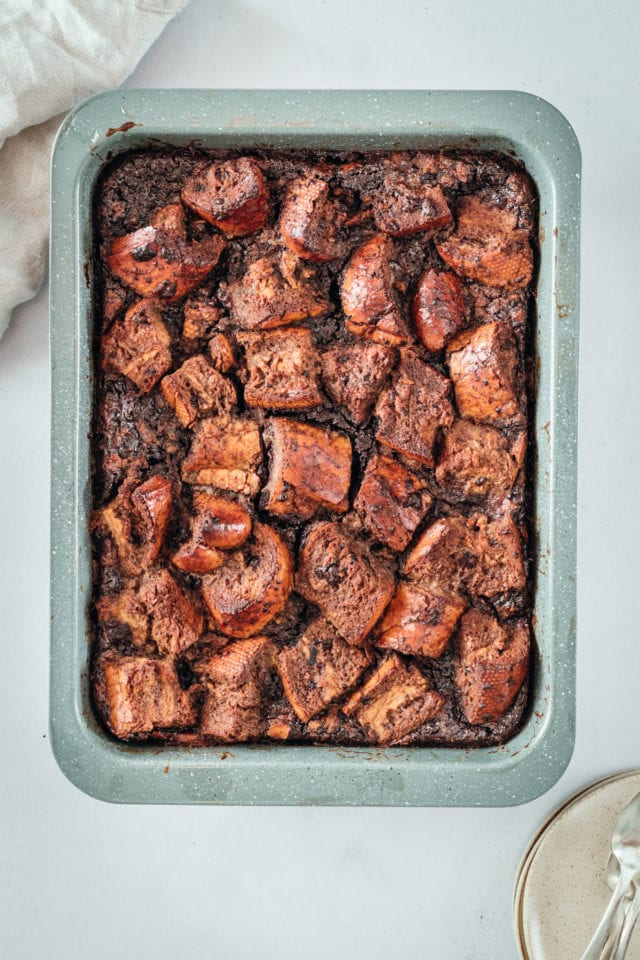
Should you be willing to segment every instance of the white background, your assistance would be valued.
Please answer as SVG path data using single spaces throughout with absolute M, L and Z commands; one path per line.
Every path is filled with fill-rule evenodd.
M 4 960 L 165 960 L 176 957 L 274 960 L 366 957 L 370 960 L 420 957 L 447 960 L 506 960 L 515 956 L 509 903 L 518 858 L 537 825 L 553 807 L 586 782 L 615 770 L 640 765 L 639 479 L 640 253 L 639 4 L 633 1 L 579 2 L 505 0 L 427 3 L 395 0 L 195 0 L 168 28 L 128 82 L 134 86 L 511 88 L 535 92 L 559 107 L 574 126 L 583 149 L 583 255 L 580 422 L 578 736 L 573 761 L 557 787 L 533 803 L 514 809 L 355 809 L 115 807 L 87 798 L 68 783 L 55 766 L 48 740 L 48 523 L 49 431 L 47 290 L 18 311 L 0 346 L 0 630 L 3 654 L 0 663 L 0 957 Z

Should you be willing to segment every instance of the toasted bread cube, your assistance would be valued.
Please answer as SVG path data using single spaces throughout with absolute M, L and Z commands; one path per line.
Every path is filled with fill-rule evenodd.
M 287 419 L 273 418 L 265 425 L 264 436 L 270 450 L 269 481 L 264 490 L 264 508 L 277 516 L 295 515 L 307 519 L 322 507 L 343 514 L 348 508 L 348 496 L 351 476 L 352 452 L 349 438 L 338 432 Z
M 408 545 L 416 528 L 431 507 L 433 499 L 426 488 L 425 482 L 413 474 L 391 457 L 376 454 L 370 460 L 366 467 L 361 486 L 354 502 L 354 508 L 360 516 L 365 527 L 373 536 L 396 551 L 403 551 Z
M 201 217 L 218 228 L 229 237 L 244 236 L 254 233 L 264 225 L 268 216 L 268 194 L 266 182 L 258 163 L 250 157 L 240 157 L 220 162 L 215 162 L 198 170 L 185 183 L 182 190 L 182 199 L 186 206 L 193 210 Z
M 296 578 L 296 590 L 310 602 L 315 603 L 344 639 L 351 644 L 361 645 L 382 615 L 394 592 L 395 580 L 392 564 L 384 556 L 374 553 L 366 541 L 358 540 L 337 522 L 321 522 L 311 527 L 299 555 L 299 563 Z
M 223 333 L 213 334 L 209 341 L 209 352 L 213 368 L 221 373 L 226 373 L 235 367 L 236 363 L 232 346 L 228 338 Z
M 116 496 L 109 504 L 94 514 L 91 523 L 92 530 L 109 537 L 115 548 L 122 571 L 129 576 L 134 576 L 155 562 L 162 547 L 171 512 L 173 500 L 173 485 L 167 478 L 157 475 L 140 484 L 133 480 L 125 480 L 120 487 Z
M 110 324 L 126 305 L 130 293 L 113 277 L 107 276 L 103 280 L 102 314 L 103 328 L 106 328 Z
M 238 342 L 244 347 L 248 373 L 248 381 L 244 390 L 244 399 L 248 406 L 279 410 L 294 410 L 312 407 L 322 402 L 318 384 L 318 359 L 311 333 L 308 329 L 291 327 L 286 329 L 259 333 L 238 334 Z
M 522 406 L 520 400 L 521 387 L 518 383 L 520 364 L 516 346 L 509 325 L 496 321 L 459 335 L 451 341 L 447 349 L 449 370 L 454 386 L 457 404 L 461 416 L 481 423 L 498 424 L 521 421 L 523 417 Z
M 91 531 L 99 536 L 101 540 L 106 539 L 115 553 L 115 558 L 111 563 L 118 563 L 125 575 L 134 576 L 140 572 L 141 557 L 136 535 L 136 514 L 132 504 L 131 495 L 138 482 L 129 478 L 121 484 L 115 497 L 103 508 L 93 513 L 91 520 Z M 103 550 L 102 555 L 103 562 L 107 561 L 107 555 Z
M 207 485 L 248 495 L 255 495 L 260 490 L 260 478 L 257 472 L 262 462 L 262 450 L 258 426 L 252 420 L 230 419 L 223 417 L 215 417 L 200 421 L 195 427 L 192 445 L 182 467 L 182 479 L 189 484 Z
M 482 597 L 494 604 L 501 617 L 511 616 L 521 607 L 526 586 L 526 573 L 520 536 L 512 517 L 508 515 L 489 518 L 482 514 L 475 514 L 467 520 L 457 516 L 442 517 L 425 530 L 405 559 L 404 572 L 407 579 L 419 588 L 447 598 L 464 591 L 472 596 Z
M 165 234 L 177 237 L 183 240 L 187 239 L 187 232 L 186 213 L 181 203 L 178 202 L 169 204 L 157 209 L 150 219 L 150 225 L 157 230 Z
M 407 340 L 407 332 L 395 292 L 391 267 L 391 261 L 395 253 L 393 242 L 383 235 L 376 235 L 355 250 L 345 269 L 341 285 L 341 300 L 343 310 L 347 318 L 346 325 L 351 332 L 377 342 L 392 345 L 401 344 Z
M 371 654 L 345 642 L 328 621 L 320 618 L 311 623 L 302 634 L 295 645 L 282 650 L 277 656 L 277 667 L 287 697 L 299 719 L 305 723 L 325 709 L 330 703 L 339 698 L 355 686 L 363 672 L 371 662 Z
M 455 680 L 458 690 L 461 708 L 469 723 L 475 725 L 494 722 L 504 715 L 515 699 L 528 673 L 530 641 L 529 625 L 524 621 L 502 626 L 492 615 L 478 609 L 471 609 L 461 618 L 457 641 Z
M 177 418 L 183 427 L 191 427 L 200 416 L 229 414 L 237 402 L 236 390 L 232 382 L 213 369 L 201 354 L 189 358 L 176 370 L 162 379 L 160 387 L 165 399 L 174 410 Z
M 453 219 L 442 190 L 439 186 L 426 182 L 419 156 L 411 160 L 395 156 L 389 158 L 385 164 L 383 182 L 373 195 L 372 200 L 373 215 L 377 228 L 384 233 L 397 237 L 404 237 L 420 233 L 424 233 L 430 236 L 451 223 Z
M 241 328 L 248 330 L 264 330 L 284 326 L 298 321 L 323 315 L 331 309 L 331 303 L 316 286 L 314 272 L 301 262 L 292 262 L 290 258 L 272 255 L 257 259 L 247 267 L 240 279 L 230 284 L 227 290 L 227 296 L 233 320 Z
M 140 300 L 131 306 L 122 318 L 115 321 L 102 338 L 102 366 L 107 373 L 123 375 L 132 381 L 141 393 L 149 393 L 161 377 L 170 369 L 172 361 L 170 348 L 171 338 L 156 304 L 148 300 Z
M 433 448 L 439 431 L 453 422 L 454 414 L 451 402 L 451 382 L 432 367 L 422 361 L 411 348 L 404 348 L 401 352 L 400 364 L 391 382 L 379 397 L 375 411 L 380 420 L 376 438 L 380 443 L 428 466 L 434 466 Z
M 138 595 L 146 608 L 151 624 L 150 633 L 161 654 L 177 656 L 199 639 L 204 629 L 204 621 L 202 615 L 184 593 L 167 570 L 162 569 L 145 575 Z
M 155 475 L 136 487 L 131 496 L 131 500 L 138 513 L 138 530 L 144 544 L 143 555 L 143 562 L 146 567 L 154 563 L 158 556 L 163 544 L 171 513 L 173 501 L 173 484 L 169 479 L 159 475 Z
M 435 472 L 438 483 L 455 498 L 501 502 L 511 490 L 519 471 L 519 465 L 505 436 L 492 427 L 465 420 L 457 420 L 446 433 Z
M 220 652 L 195 662 L 193 670 L 204 683 L 206 692 L 201 717 L 200 730 L 203 735 L 227 742 L 240 742 L 254 739 L 266 733 L 266 720 L 264 707 L 265 689 L 274 665 L 275 648 L 267 637 L 256 636 L 249 639 L 239 640 L 229 644 Z
M 226 245 L 224 239 L 219 236 L 207 237 L 200 242 L 188 242 L 184 226 L 184 213 L 179 205 L 170 205 L 157 212 L 150 225 L 113 240 L 106 254 L 107 265 L 114 276 L 141 296 L 149 298 L 159 298 L 167 302 L 173 302 L 183 297 L 201 284 L 216 266 Z
M 185 729 L 196 725 L 197 715 L 193 692 L 181 690 L 174 665 L 166 661 L 139 656 L 123 657 L 111 653 L 104 656 L 97 666 L 103 678 L 103 691 L 106 723 L 117 738 L 125 739 L 135 734 L 151 732 L 158 729 Z
M 296 254 L 305 259 L 320 262 L 325 262 L 344 257 L 348 253 L 349 243 L 344 230 L 346 215 L 336 197 L 332 195 L 330 184 L 322 177 L 313 175 L 302 177 L 292 181 L 288 186 L 283 203 L 279 226 L 284 243 Z
M 475 196 L 466 196 L 461 199 L 456 212 L 456 228 L 447 238 L 436 242 L 438 252 L 447 265 L 461 275 L 490 286 L 511 289 L 525 287 L 531 282 L 533 271 L 533 253 L 527 231 L 519 229 L 516 214 L 486 202 Z
M 475 319 L 476 324 L 481 325 L 491 322 L 502 322 L 511 325 L 512 329 L 520 335 L 524 335 L 528 320 L 528 307 L 529 295 L 525 289 L 511 290 L 489 287 L 472 281 L 466 288 L 470 302 L 472 314 Z
M 406 666 L 395 653 L 383 660 L 377 669 L 361 688 L 357 690 L 342 708 L 344 714 L 356 719 L 368 739 L 381 745 L 390 745 L 402 739 L 439 713 L 445 702 L 441 694 L 432 689 L 428 681 L 414 665 Z
M 445 650 L 460 617 L 466 609 L 466 603 L 458 596 L 444 597 L 433 593 L 415 583 L 400 582 L 381 622 L 375 642 L 376 646 L 385 649 L 392 649 L 405 654 L 439 658 Z
M 484 597 L 494 604 L 501 616 L 509 616 L 518 608 L 518 595 L 525 591 L 527 583 L 521 540 L 517 527 L 512 517 L 509 514 L 492 519 L 480 514 L 472 516 L 474 545 L 477 558 L 477 565 L 469 581 L 469 589 L 473 593 Z
M 146 606 L 133 588 L 129 587 L 118 594 L 101 597 L 96 604 L 98 619 L 103 623 L 117 622 L 129 627 L 131 642 L 136 648 L 143 648 L 149 639 L 149 618 Z
M 193 297 L 186 300 L 183 309 L 183 316 L 182 337 L 187 340 L 207 339 L 211 334 L 221 319 L 223 312 L 218 306 L 200 298 Z
M 217 626 L 226 635 L 236 638 L 245 638 L 258 633 L 279 613 L 284 609 L 293 585 L 293 562 L 287 546 L 278 533 L 266 524 L 254 522 L 252 536 L 241 548 L 229 553 L 221 566 L 203 579 L 203 597 L 211 615 Z
M 412 314 L 415 330 L 420 340 L 429 351 L 436 352 L 442 349 L 445 345 L 465 324 L 465 307 L 462 283 L 455 273 L 448 271 L 439 272 L 433 269 L 428 269 L 421 276 L 413 303 Z
M 447 516 L 437 520 L 424 530 L 404 561 L 404 573 L 408 580 L 417 585 L 438 595 L 448 597 L 462 589 L 471 574 L 475 571 L 477 560 L 474 543 L 468 526 L 463 517 Z
M 325 387 L 332 399 L 346 409 L 348 416 L 354 423 L 359 424 L 366 420 L 394 364 L 395 356 L 393 349 L 385 345 L 369 341 L 360 341 L 352 344 L 336 345 L 323 352 L 321 356 L 322 376 Z

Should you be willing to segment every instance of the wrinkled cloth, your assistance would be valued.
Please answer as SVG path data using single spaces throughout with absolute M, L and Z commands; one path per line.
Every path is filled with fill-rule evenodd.
M 187 4 L 188 0 L 2 0 L 0 7 L 0 337 L 6 328 L 14 307 L 36 295 L 46 273 L 49 220 L 49 161 L 52 142 L 59 124 L 68 110 L 82 99 L 123 82 L 172 17 Z

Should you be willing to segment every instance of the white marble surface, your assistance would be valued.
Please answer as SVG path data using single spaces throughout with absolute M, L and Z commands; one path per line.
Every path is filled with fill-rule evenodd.
M 0 777 L 0 956 L 5 960 L 111 960 L 115 955 L 138 960 L 209 957 L 274 960 L 336 958 L 442 957 L 446 960 L 498 960 L 515 957 L 509 903 L 518 859 L 536 825 L 559 801 L 593 778 L 640 763 L 640 632 L 637 611 L 640 514 L 637 498 L 639 411 L 638 223 L 640 219 L 638 4 L 630 0 L 518 3 L 506 0 L 437 3 L 406 0 L 193 0 L 148 54 L 128 84 L 142 86 L 513 88 L 540 93 L 567 114 L 582 144 L 584 164 L 580 430 L 578 736 L 572 764 L 555 789 L 524 807 L 502 810 L 422 809 L 271 809 L 114 807 L 84 797 L 59 774 L 48 743 L 48 367 L 46 290 L 18 312 L 0 347 L 1 618 Z

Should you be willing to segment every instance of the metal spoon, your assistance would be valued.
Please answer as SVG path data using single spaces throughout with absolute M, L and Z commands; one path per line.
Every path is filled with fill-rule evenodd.
M 636 880 L 622 901 L 614 919 L 612 936 L 607 945 L 611 944 L 612 948 L 610 954 L 611 960 L 624 960 L 634 928 L 640 914 L 640 886 Z M 607 882 L 612 891 L 616 887 L 620 871 L 619 865 L 612 853 L 607 864 Z
M 636 880 L 634 884 L 634 896 L 626 911 L 624 923 L 615 955 L 615 960 L 624 960 L 634 928 L 640 914 L 640 888 Z
M 632 884 L 623 897 L 616 911 L 611 924 L 609 936 L 598 960 L 618 960 L 618 949 L 623 927 L 625 922 L 626 911 L 635 888 Z M 606 876 L 607 884 L 611 890 L 615 891 L 620 875 L 620 866 L 615 856 L 611 852 L 607 865 Z
M 602 954 L 607 942 L 611 942 L 612 920 L 615 924 L 616 913 L 629 888 L 640 872 L 640 794 L 637 794 L 623 810 L 613 832 L 611 844 L 612 853 L 618 862 L 620 871 L 617 883 L 607 908 L 590 942 L 580 960 L 601 960 Z

